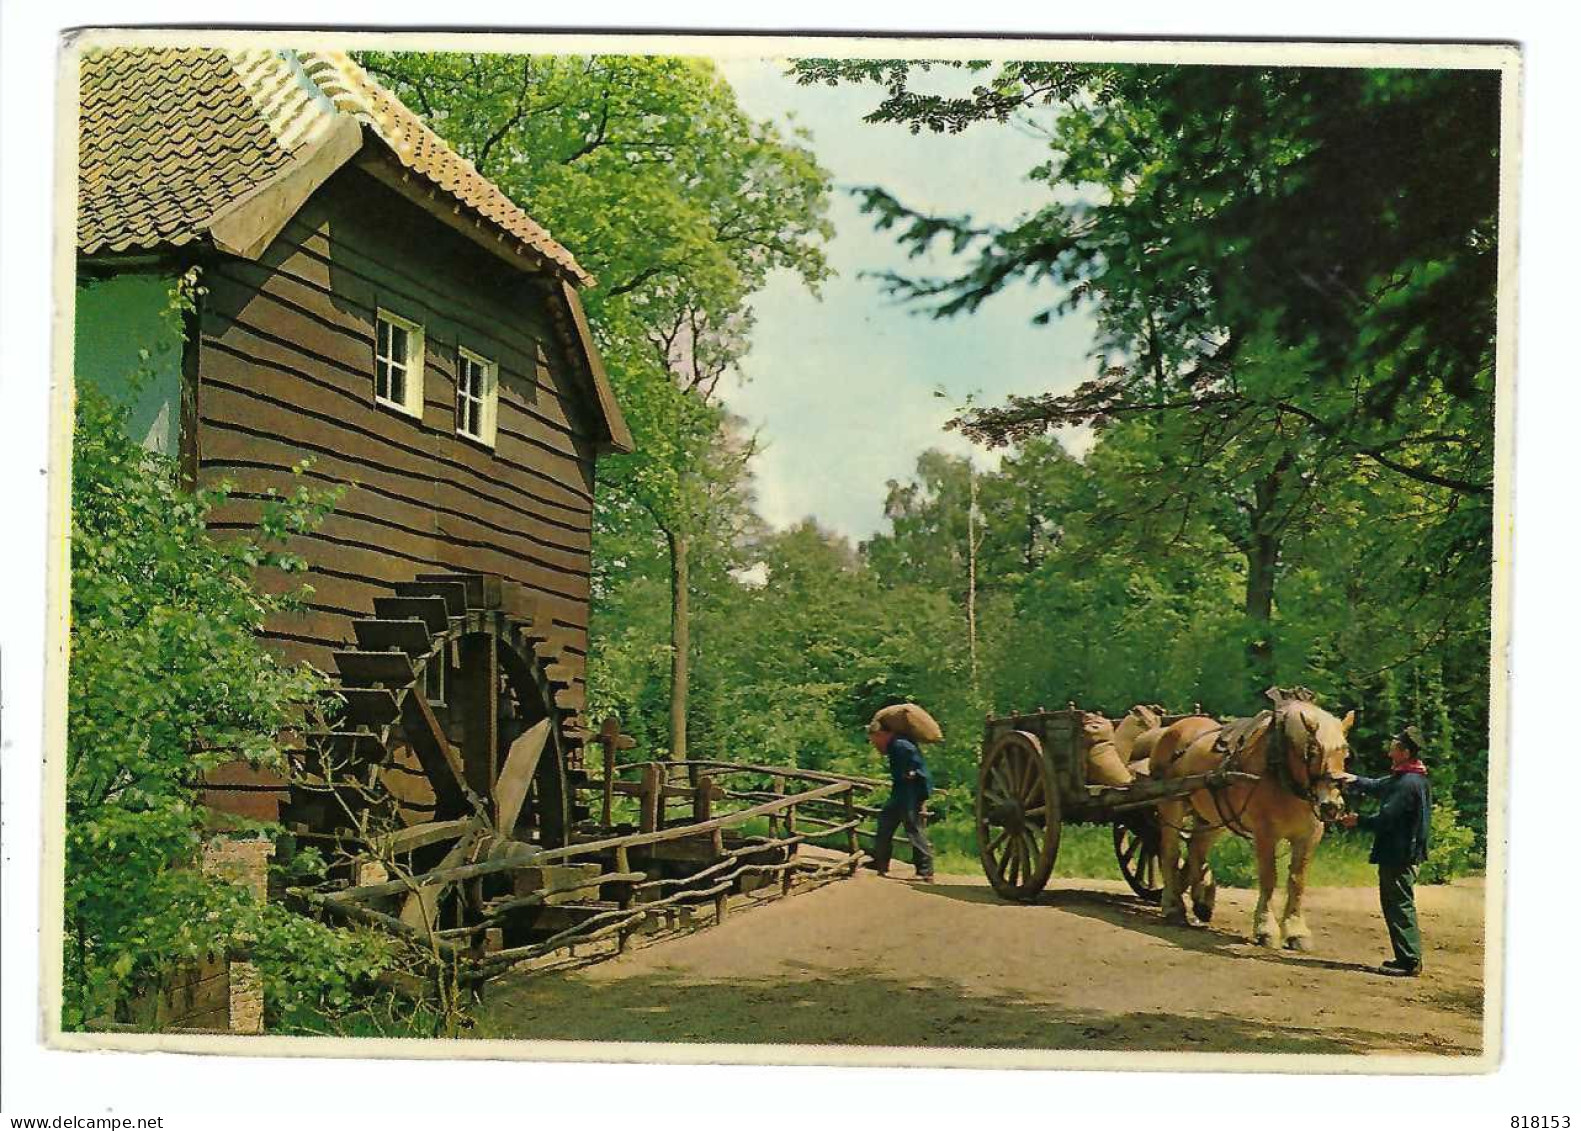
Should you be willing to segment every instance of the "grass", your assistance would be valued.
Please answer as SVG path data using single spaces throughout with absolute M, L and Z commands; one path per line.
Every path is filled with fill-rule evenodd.
M 1376 867 L 1368 862 L 1370 836 L 1334 829 L 1326 834 L 1309 873 L 1308 883 L 1315 886 L 1372 886 L 1376 884 Z M 1065 825 L 1053 875 L 1062 878 L 1122 879 L 1114 853 L 1111 828 L 1106 825 Z M 943 873 L 974 875 L 981 871 L 972 820 L 968 813 L 951 813 L 930 823 L 927 830 L 935 852 L 936 869 Z M 1223 887 L 1255 888 L 1256 868 L 1250 842 L 1227 834 L 1215 844 L 1211 859 L 1217 881 Z M 732 829 L 733 833 L 751 836 L 768 836 L 769 820 L 760 816 Z M 636 821 L 636 803 L 622 797 L 616 803 L 616 820 Z M 895 856 L 903 861 L 911 858 L 902 829 L 896 835 Z M 1279 856 L 1281 883 L 1288 867 L 1288 846 L 1281 845 Z M 843 846 L 843 838 L 821 842 L 833 847 Z M 870 847 L 870 838 L 863 835 L 863 847 Z M 681 812 L 673 809 L 672 818 Z
M 1068 825 L 1063 828 L 1054 873 L 1058 878 L 1122 879 L 1114 853 L 1111 828 L 1105 825 Z M 1308 884 L 1315 886 L 1374 886 L 1376 882 L 1376 867 L 1368 862 L 1370 837 L 1336 830 L 1326 834 L 1309 871 Z M 930 825 L 929 835 L 934 847 L 938 872 L 975 875 L 981 868 L 971 821 L 957 818 Z M 1211 859 L 1217 881 L 1223 887 L 1251 888 L 1256 886 L 1256 867 L 1250 842 L 1226 834 L 1215 844 Z M 1281 845 L 1279 856 L 1281 883 L 1288 866 L 1288 847 Z M 904 845 L 903 837 L 897 837 L 897 856 L 909 859 L 909 847 Z

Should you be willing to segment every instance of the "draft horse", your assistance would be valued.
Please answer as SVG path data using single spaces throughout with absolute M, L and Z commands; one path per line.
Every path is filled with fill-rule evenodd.
M 1258 776 L 1258 781 L 1200 789 L 1157 805 L 1161 827 L 1160 862 L 1164 885 L 1162 908 L 1167 922 L 1189 923 L 1183 897 L 1189 885 L 1195 915 L 1204 922 L 1212 917 L 1215 890 L 1206 868 L 1210 848 L 1227 830 L 1252 839 L 1258 868 L 1259 894 L 1253 918 L 1253 936 L 1260 945 L 1309 950 L 1312 935 L 1301 911 L 1307 873 L 1327 822 L 1337 818 L 1344 805 L 1338 782 L 1348 754 L 1347 736 L 1356 716 L 1353 710 L 1340 721 L 1316 705 L 1309 690 L 1272 688 L 1267 694 L 1275 706 L 1253 717 L 1220 722 L 1202 715 L 1185 718 L 1165 729 L 1150 754 L 1153 778 L 1178 778 L 1222 768 Z M 1276 850 L 1280 841 L 1290 842 L 1291 854 L 1283 919 L 1276 923 L 1271 906 L 1276 880 Z M 1188 841 L 1184 866 L 1181 860 L 1181 839 Z

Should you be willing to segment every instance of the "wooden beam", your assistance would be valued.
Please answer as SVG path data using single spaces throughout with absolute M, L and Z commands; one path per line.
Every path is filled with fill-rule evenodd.
M 449 820 L 424 822 L 373 839 L 372 844 L 376 853 L 388 856 L 398 855 L 461 837 L 469 831 L 477 831 L 477 821 L 474 816 Z
M 419 690 L 406 694 L 401 708 L 405 732 L 428 780 L 436 795 L 436 817 L 445 818 L 467 813 L 471 809 L 464 784 L 465 776 L 460 758 L 450 745 L 425 696 Z
M 324 135 L 296 155 L 290 163 L 258 187 L 220 210 L 207 224 L 210 237 L 217 249 L 250 260 L 256 260 L 314 193 L 363 147 L 361 124 L 351 116 L 341 116 L 325 131 Z
M 575 286 L 562 278 L 560 285 L 561 293 L 569 310 L 577 342 L 581 349 L 594 390 L 598 407 L 608 433 L 607 450 L 622 453 L 631 453 L 635 448 L 634 440 L 613 392 Z
M 418 884 L 415 890 L 408 890 L 403 900 L 399 916 L 400 921 L 416 930 L 423 931 L 425 936 L 437 926 L 440 899 L 449 885 Z M 469 854 L 477 834 L 470 832 L 463 835 L 439 863 L 433 871 L 438 872 L 459 867 Z M 413 877 L 414 882 L 421 877 Z
M 493 634 L 463 636 L 459 642 L 459 665 L 454 688 L 449 698 L 454 713 L 452 717 L 459 718 L 461 753 L 465 781 L 469 789 L 481 798 L 491 798 L 497 772 L 498 750 L 498 656 Z
M 545 718 L 532 726 L 512 743 L 494 788 L 494 799 L 496 807 L 495 826 L 504 835 L 510 835 L 515 828 L 528 792 L 550 735 L 551 721 Z

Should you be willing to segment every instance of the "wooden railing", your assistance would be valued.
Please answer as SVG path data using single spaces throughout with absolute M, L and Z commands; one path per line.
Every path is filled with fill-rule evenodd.
M 617 776 L 588 782 L 582 789 L 606 800 L 612 818 L 614 798 L 635 799 L 635 831 L 607 833 L 546 850 L 512 843 L 509 855 L 337 891 L 295 893 L 332 917 L 382 928 L 429 945 L 438 956 L 466 964 L 472 977 L 488 978 L 514 965 L 610 937 L 621 950 L 637 931 L 672 927 L 701 907 L 710 907 L 715 922 L 728 917 L 732 895 L 772 899 L 855 871 L 862 859 L 862 826 L 879 811 L 867 803 L 884 781 L 824 772 L 712 760 L 681 763 L 639 762 L 620 766 Z M 512 895 L 485 901 L 477 895 L 475 921 L 445 929 L 419 927 L 375 908 L 381 901 L 435 887 L 432 898 L 459 884 L 464 892 L 481 893 L 480 880 L 512 874 Z M 525 909 L 553 905 L 565 896 L 561 909 L 590 912 L 584 917 L 542 938 L 502 947 L 503 925 Z M 666 848 L 684 849 L 686 875 L 665 875 Z M 745 831 L 753 822 L 767 825 L 767 835 Z M 824 850 L 815 855 L 798 851 L 810 845 Z

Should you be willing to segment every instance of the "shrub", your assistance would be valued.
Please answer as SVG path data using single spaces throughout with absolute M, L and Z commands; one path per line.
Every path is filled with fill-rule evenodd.
M 1216 883 L 1223 887 L 1255 889 L 1258 885 L 1258 873 L 1255 855 L 1251 842 L 1241 837 L 1227 835 L 1220 838 L 1214 845 L 1210 853 L 1210 862 Z
M 1428 856 L 1420 870 L 1420 881 L 1429 884 L 1447 883 L 1458 876 L 1466 874 L 1474 868 L 1475 834 L 1471 828 L 1459 823 L 1457 812 L 1451 803 L 1434 803 L 1430 819 L 1430 844 Z
M 253 581 L 258 565 L 300 570 L 302 563 L 278 551 L 285 534 L 309 528 L 331 503 L 304 491 L 268 505 L 257 538 L 211 538 L 204 525 L 210 509 L 226 492 L 183 490 L 174 462 L 144 450 L 125 433 L 125 410 L 87 386 L 78 392 L 73 456 L 71 555 L 72 575 L 66 790 L 65 944 L 62 1025 L 77 1029 L 157 984 L 172 964 L 241 945 L 253 951 L 265 979 L 266 1005 L 289 1026 L 311 1008 L 336 1009 L 389 958 L 389 948 L 364 935 L 340 931 L 255 901 L 245 889 L 204 874 L 195 864 L 204 826 L 198 793 L 207 770 L 240 757 L 265 767 L 284 764 L 275 739 L 319 694 L 324 681 L 309 668 L 286 666 L 265 649 L 256 635 L 266 616 L 292 600 L 260 593 Z

